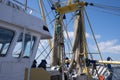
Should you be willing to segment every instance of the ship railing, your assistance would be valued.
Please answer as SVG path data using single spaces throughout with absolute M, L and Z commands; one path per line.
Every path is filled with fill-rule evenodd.
M 8 6 L 9 6 L 18 10 L 26 13 L 37 17 L 41 17 L 40 14 L 40 12 L 28 6 L 27 6 L 23 3 L 16 0 L 11 0 L 13 1 L 9 0 L 0 0 L 0 3 L 5 4 Z

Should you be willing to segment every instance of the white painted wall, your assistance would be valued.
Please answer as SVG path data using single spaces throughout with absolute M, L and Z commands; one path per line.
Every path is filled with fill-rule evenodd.
M 50 33 L 44 30 L 43 29 L 44 22 L 41 20 L 37 18 L 27 14 L 22 11 L 20 11 L 16 9 L 1 3 L 0 4 L 0 27 L 7 28 L 5 29 L 13 30 L 15 33 L 14 37 L 12 41 L 9 49 L 6 56 L 4 57 L 0 57 L 0 80 L 24 80 L 24 74 L 25 68 L 30 68 L 31 65 L 33 60 L 34 60 L 36 54 L 40 39 L 46 39 L 51 38 Z M 24 30 L 25 28 L 25 33 L 31 34 L 32 35 L 36 37 L 35 45 L 34 46 L 32 51 L 30 52 L 32 52 L 30 56 L 30 58 L 16 58 L 12 57 L 12 53 L 17 41 L 19 36 Z

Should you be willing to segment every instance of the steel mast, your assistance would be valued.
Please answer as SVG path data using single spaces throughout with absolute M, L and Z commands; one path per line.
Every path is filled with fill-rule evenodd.
M 73 68 L 73 66 L 77 66 L 76 67 L 76 71 L 78 76 L 77 79 L 80 79 L 81 74 L 85 73 L 84 74 L 86 75 L 86 79 L 89 80 L 91 79 L 91 76 L 89 72 L 89 68 L 86 66 L 86 62 L 85 61 L 87 57 L 88 59 L 86 44 L 85 30 L 84 21 L 84 17 L 83 13 L 84 14 L 83 12 L 85 4 L 84 2 L 78 0 L 74 0 L 74 2 L 73 2 L 70 0 L 68 1 L 68 5 L 63 7 L 57 8 L 56 11 L 61 14 L 64 14 L 70 12 L 76 11 L 75 19 L 74 24 L 74 37 L 72 49 L 73 55 L 74 56 L 72 60 L 72 62 L 70 68 L 71 69 L 70 72 Z M 75 62 L 75 65 L 74 64 Z
M 60 15 L 60 14 L 56 17 L 55 22 L 54 29 L 54 33 L 53 46 L 51 47 L 53 47 L 51 61 L 51 66 L 53 66 L 60 65 L 63 57 L 61 55 L 65 54 L 64 53 L 64 48 L 63 50 L 64 46 L 64 42 L 63 31 L 63 23 L 62 25 L 63 19 L 63 15 Z M 60 0 L 57 0 L 59 1 L 55 2 L 54 6 L 55 8 L 59 8 L 61 5 L 60 4 Z
M 65 54 L 64 42 L 63 29 L 63 15 L 62 14 L 58 14 L 58 15 L 55 20 L 54 33 L 53 46 L 51 47 L 53 47 L 51 59 L 51 67 L 56 66 L 60 66 L 62 76 L 62 80 L 66 80 L 64 78 L 64 68 Z M 60 0 L 58 0 L 54 5 L 55 8 L 57 8 L 61 7 L 60 2 Z

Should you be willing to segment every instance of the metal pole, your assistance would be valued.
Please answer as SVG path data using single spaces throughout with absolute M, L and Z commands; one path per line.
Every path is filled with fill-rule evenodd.
M 42 0 L 39 0 L 39 5 L 41 12 L 42 18 L 45 23 L 46 27 L 47 25 L 46 19 L 44 11 L 43 4 Z M 48 40 L 50 47 L 51 50 L 52 48 L 52 43 L 50 39 Z
M 103 61 L 99 60 L 98 59 L 97 63 L 108 64 L 116 64 L 114 65 L 119 64 L 120 64 L 120 61 L 107 61 L 101 60 Z
M 43 1 L 41 0 L 39 0 L 39 4 L 41 12 L 42 18 L 45 22 L 46 24 L 46 19 L 43 6 Z
M 61 59 L 62 63 L 62 67 L 61 65 L 62 69 L 62 80 L 65 80 L 64 73 L 64 67 L 65 61 L 64 63 L 65 59 L 65 55 L 64 44 L 60 45 L 62 46 L 61 57 L 62 61 Z
M 24 0 L 25 4 L 25 12 L 27 9 L 27 0 Z

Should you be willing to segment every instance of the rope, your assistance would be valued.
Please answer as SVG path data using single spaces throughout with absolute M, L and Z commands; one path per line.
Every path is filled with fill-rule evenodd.
M 45 48 L 44 47 L 41 43 L 40 41 L 40 43 L 41 45 L 43 49 L 44 49 L 41 53 L 36 59 L 38 59 L 43 53 L 45 51 L 47 55 L 47 47 L 48 49 L 49 45 Z M 49 15 L 52 11 L 52 10 L 48 13 L 44 3 L 43 1 L 43 5 L 45 10 L 47 14 L 45 17 L 48 17 L 48 18 L 51 22 L 50 16 L 49 18 Z M 50 22 L 51 26 L 53 26 L 52 23 L 51 24 Z
M 66 22 L 66 27 L 64 22 L 62 22 L 63 24 L 63 26 L 65 30 L 68 40 L 67 42 L 67 39 L 63 38 L 66 40 L 69 50 L 70 49 L 71 51 L 72 45 L 70 38 L 68 34 L 67 27 L 71 22 L 73 19 L 75 15 L 72 15 L 72 16 L 68 22 L 67 24 Z M 70 57 L 70 53 L 69 51 L 69 55 Z M 70 42 L 70 47 L 69 45 Z M 68 42 L 69 40 L 69 44 Z
M 120 14 L 118 13 L 116 13 L 108 11 L 104 11 L 96 9 L 97 10 L 101 12 L 113 15 L 120 16 Z
M 50 16 L 49 16 L 52 11 L 52 9 L 49 13 L 47 10 L 43 1 L 44 10 L 45 8 L 46 16 L 44 17 L 48 17 L 49 21 L 51 21 L 51 20 Z M 51 22 L 52 29 L 54 27 L 52 23 Z
M 88 45 L 86 43 L 87 50 L 88 48 L 88 53 L 90 53 L 90 51 Z M 92 61 L 93 59 L 93 58 L 92 54 L 89 54 L 91 59 Z
M 118 11 L 119 12 L 120 11 L 120 7 L 112 6 L 105 5 L 99 4 L 93 4 L 93 6 L 100 8 L 109 10 Z
M 46 55 L 47 53 L 47 51 L 41 42 L 40 40 L 41 47 L 45 50 Z
M 48 46 L 49 48 L 49 43 L 46 48 L 44 48 L 46 49 L 42 51 L 40 55 L 38 55 L 38 58 L 37 56 L 36 60 L 42 55 L 45 50 L 47 50 Z M 50 53 L 54 47 L 53 46 L 48 54 L 45 58 L 47 58 Z M 60 39 L 62 39 L 58 36 L 54 37 Z M 63 31 L 62 29 L 60 33 L 64 32 Z M 56 44 L 55 46 L 57 46 Z
M 92 26 L 90 22 L 89 18 L 85 9 L 84 10 L 88 23 L 93 36 L 93 38 L 95 42 L 97 48 L 100 55 L 101 60 L 103 60 L 99 47 L 97 43 L 97 41 L 95 37 L 94 32 L 92 28 Z
M 70 38 L 68 34 L 67 27 L 71 22 L 73 19 L 75 15 L 73 15 L 69 21 L 68 22 L 67 24 L 66 22 L 66 27 L 64 22 L 62 22 L 63 24 L 63 26 L 67 35 L 67 37 L 70 43 L 71 48 L 72 46 L 72 44 Z M 69 45 L 69 44 L 68 43 L 68 45 Z M 69 48 L 70 48 L 70 47 L 69 46 Z
M 49 48 L 49 43 L 46 48 L 42 51 L 40 55 L 39 54 L 37 58 L 36 59 L 36 60 L 42 55 L 45 50 L 47 50 L 48 46 Z
M 57 44 L 53 47 L 52 48 L 49 52 L 47 56 L 45 58 L 46 60 L 47 58 L 53 49 L 53 48 L 57 46 L 59 44 Z M 57 38 L 60 40 L 64 38 L 61 37 Z
M 70 38 L 68 34 L 67 28 L 64 23 L 65 22 L 61 22 L 63 23 L 63 26 L 67 35 L 68 39 L 70 43 L 71 48 L 72 46 L 72 44 Z
M 41 53 L 36 59 L 36 60 L 42 55 L 44 51 L 46 51 L 49 46 L 49 45 L 45 48 L 44 49 Z M 56 44 L 50 51 L 45 58 L 46 59 L 49 55 L 53 49 L 53 48 L 57 46 Z M 62 39 L 57 37 L 59 36 L 54 37 L 60 39 Z M 62 30 L 60 33 L 62 33 L 64 31 Z M 63 24 L 65 23 L 63 22 L 62 22 Z M 66 26 L 64 25 L 63 25 L 64 27 Z M 55 19 L 52 21 L 53 22 Z M 69 35 L 68 36 L 69 38 Z M 70 38 L 69 39 L 70 41 Z
M 25 6 L 26 5 L 22 3 L 17 0 L 12 0 L 15 2 L 19 5 L 21 6 Z M 28 6 L 25 7 L 27 8 L 35 12 L 36 13 L 40 13 L 38 11 Z
M 51 8 L 53 4 L 54 3 L 50 0 L 48 0 L 48 3 Z M 52 12 L 52 13 L 54 16 L 56 15 Z
M 69 37 L 68 32 L 67 35 L 67 36 L 70 42 L 71 42 Z M 62 21 L 64 28 L 66 28 L 65 23 L 64 25 L 64 21 L 63 23 Z M 47 59 L 47 57 L 50 53 L 52 50 L 50 50 L 50 51 L 46 57 Z M 73 16 L 70 21 L 72 21 L 72 20 L 74 16 Z M 69 21 L 67 25 L 71 23 Z M 52 21 L 53 22 L 55 19 L 52 20 Z M 72 43 L 70 43 L 71 45 L 72 47 Z M 67 28 L 66 31 L 67 32 Z M 57 36 L 56 37 L 57 39 Z M 66 41 L 67 41 L 67 40 L 66 39 Z M 69 45 L 69 44 L 68 43 L 68 45 Z M 69 46 L 69 48 L 70 48 L 70 47 Z M 53 48 L 52 47 L 52 49 L 53 49 Z
M 96 4 L 91 3 L 87 3 L 91 6 L 93 6 L 97 8 L 99 8 L 105 10 L 100 12 L 102 12 L 115 15 L 120 16 L 120 13 L 119 15 L 120 11 L 120 7 L 112 6 L 105 5 L 101 4 L 98 4 L 94 3 Z

